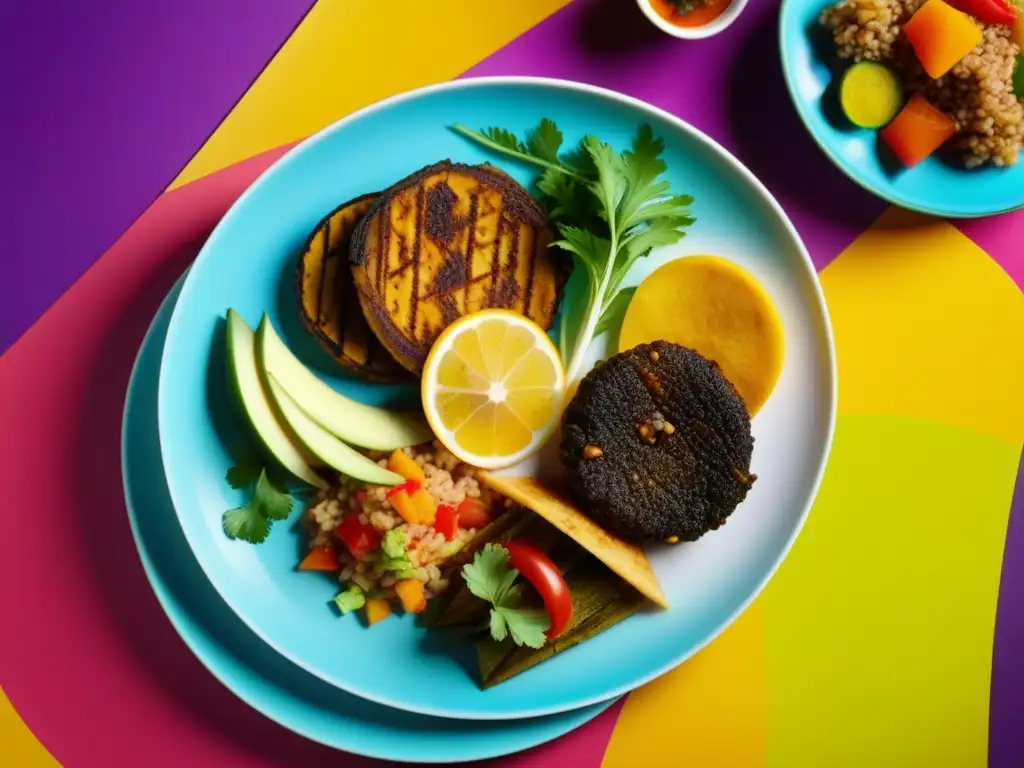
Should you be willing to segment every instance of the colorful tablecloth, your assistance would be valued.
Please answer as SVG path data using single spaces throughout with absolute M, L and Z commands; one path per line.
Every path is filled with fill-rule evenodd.
M 410 88 L 460 76 L 534 73 L 614 88 L 668 109 L 725 144 L 764 181 L 792 217 L 819 268 L 835 330 L 840 372 L 839 417 L 831 463 L 810 520 L 787 561 L 759 599 L 709 648 L 572 734 L 523 754 L 492 762 L 498 766 L 967 766 L 1019 767 L 1024 759 L 1024 507 L 1021 455 L 1024 430 L 1024 211 L 985 221 L 947 222 L 888 209 L 834 171 L 805 134 L 784 92 L 777 50 L 777 0 L 753 0 L 735 25 L 719 37 L 689 44 L 662 35 L 644 21 L 631 0 L 430 0 L 274 0 L 182 0 L 173 2 L 39 0 L 0 8 L 0 68 L 5 103 L 0 181 L 5 252 L 0 262 L 0 453 L 5 491 L 0 563 L 0 765 L 26 767 L 381 765 L 313 745 L 260 717 L 219 685 L 187 651 L 155 603 L 134 551 L 121 494 L 118 429 L 132 359 L 156 307 L 227 206 L 287 146 L 366 103 Z

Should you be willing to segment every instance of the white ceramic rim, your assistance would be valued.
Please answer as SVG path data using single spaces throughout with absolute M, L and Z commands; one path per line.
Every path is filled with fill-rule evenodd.
M 728 7 L 716 18 L 704 25 L 692 27 L 685 27 L 674 25 L 662 18 L 654 9 L 650 0 L 637 0 L 637 4 L 648 20 L 662 31 L 676 38 L 694 40 L 707 38 L 716 35 L 729 27 L 735 20 L 747 5 L 748 0 L 731 0 Z
M 678 117 L 639 99 L 605 88 L 563 79 L 526 76 L 488 76 L 441 82 L 402 93 L 374 103 L 344 117 L 303 140 L 263 171 L 231 206 L 211 234 L 190 268 L 180 291 L 183 295 L 199 272 L 195 267 L 208 255 L 209 243 L 215 240 L 225 220 L 241 207 L 266 175 L 273 173 L 277 165 L 293 154 L 308 151 L 310 146 L 328 133 L 368 115 L 412 99 L 443 92 L 493 85 L 548 87 L 582 92 L 625 105 L 668 122 L 717 154 L 739 175 L 777 216 L 797 249 L 810 278 L 818 308 L 824 323 L 824 333 L 828 363 L 828 420 L 825 446 L 814 474 L 812 489 L 801 511 L 798 522 L 775 562 L 748 597 L 701 642 L 644 676 L 610 691 L 572 704 L 542 707 L 517 713 L 516 718 L 536 717 L 573 710 L 622 696 L 667 673 L 703 649 L 737 619 L 761 592 L 785 559 L 802 529 L 818 492 L 830 452 L 835 428 L 837 405 L 837 369 L 833 330 L 817 271 L 798 233 L 781 206 L 762 183 L 736 158 L 716 141 Z M 318 672 L 273 643 L 235 605 L 207 573 L 207 578 L 224 601 L 259 638 L 275 651 L 309 673 L 319 677 Z M 452 718 L 451 714 L 428 707 L 410 709 L 383 698 L 344 689 L 348 692 L 381 705 L 441 718 Z M 170 321 L 160 363 L 163 369 L 172 337 L 178 333 L 179 300 Z M 161 375 L 158 387 L 158 430 L 161 442 L 168 416 L 162 406 L 165 379 Z M 177 511 L 183 507 L 182 500 L 177 497 L 165 463 L 164 470 L 172 503 Z M 478 720 L 509 719 L 506 715 L 499 713 L 478 713 Z M 188 527 L 183 525 L 182 529 L 191 549 L 196 550 Z

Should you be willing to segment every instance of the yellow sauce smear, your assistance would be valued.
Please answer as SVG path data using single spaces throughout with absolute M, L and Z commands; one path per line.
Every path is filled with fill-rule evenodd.
M 655 271 L 638 287 L 625 316 L 619 336 L 619 350 L 624 351 L 642 343 L 663 340 L 691 348 L 718 364 L 742 397 L 751 416 L 756 414 L 771 394 L 782 369 L 785 346 L 782 324 L 777 311 L 766 292 L 749 273 L 730 261 L 716 256 L 701 255 L 674 260 Z
M 674 3 L 669 0 L 651 0 L 651 4 L 658 15 L 673 25 L 683 27 L 692 27 L 703 26 L 721 15 L 728 6 L 732 0 L 711 0 L 705 5 L 688 12 L 680 13 Z

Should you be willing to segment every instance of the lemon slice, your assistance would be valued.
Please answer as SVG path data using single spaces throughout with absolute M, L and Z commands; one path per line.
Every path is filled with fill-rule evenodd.
M 435 342 L 427 358 L 422 375 L 422 402 L 427 419 L 437 438 L 458 458 L 477 467 L 495 469 L 512 465 L 538 450 L 551 435 L 558 424 L 565 386 L 565 373 L 556 348 L 542 329 L 527 318 L 508 310 L 485 310 L 461 318 L 448 327 Z

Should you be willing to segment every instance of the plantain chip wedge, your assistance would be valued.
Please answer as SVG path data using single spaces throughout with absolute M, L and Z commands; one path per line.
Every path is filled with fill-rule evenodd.
M 547 330 L 551 325 L 572 264 L 562 252 L 549 247 L 553 237 L 543 212 L 526 190 L 508 175 L 489 165 L 471 166 L 444 161 L 418 171 L 387 190 L 372 204 L 353 235 L 350 253 L 354 279 L 362 309 L 372 331 L 402 366 L 418 374 L 434 341 L 444 328 L 460 317 L 487 308 L 504 308 L 523 314 Z
M 305 244 L 299 262 L 296 284 L 304 325 L 326 351 L 348 371 L 362 379 L 379 383 L 393 383 L 409 378 L 407 373 L 392 357 L 370 330 L 363 315 L 353 282 L 348 256 L 352 235 L 358 223 L 377 198 L 377 192 L 347 201 L 322 219 Z

